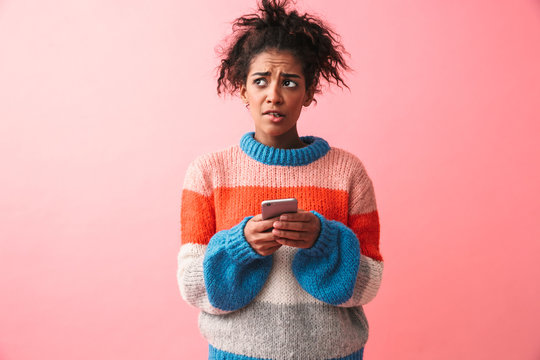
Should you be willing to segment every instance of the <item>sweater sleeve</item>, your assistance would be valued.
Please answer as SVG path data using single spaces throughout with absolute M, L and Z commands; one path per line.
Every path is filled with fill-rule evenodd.
M 319 300 L 335 306 L 350 307 L 364 305 L 373 299 L 377 293 L 382 279 L 383 262 L 379 250 L 379 241 L 380 227 L 373 186 L 361 163 L 357 171 L 354 175 L 350 190 L 349 203 L 349 212 L 347 225 L 335 220 L 328 220 L 322 215 L 313 211 L 318 217 L 321 223 L 321 231 L 315 245 L 308 249 L 302 249 L 297 252 L 293 261 L 293 272 L 301 287 L 307 292 Z
M 181 211 L 181 246 L 178 255 L 177 279 L 181 294 L 185 301 L 207 313 L 216 314 L 227 314 L 248 304 L 258 293 L 262 288 L 270 271 L 273 258 L 261 256 L 254 251 L 246 241 L 243 233 L 245 225 L 250 217 L 246 217 L 238 224 L 230 229 L 216 232 L 215 211 L 211 181 L 208 174 L 203 171 L 200 161 L 196 161 L 190 165 L 187 171 L 182 192 Z
M 227 311 L 232 311 L 242 308 L 251 302 L 261 290 L 269 276 L 272 265 L 272 256 L 261 256 L 253 250 L 245 238 L 244 233 L 244 227 L 251 217 L 244 218 L 240 223 L 229 230 L 219 232 L 210 240 L 203 264 L 204 280 L 206 285 L 209 302 L 215 307 Z

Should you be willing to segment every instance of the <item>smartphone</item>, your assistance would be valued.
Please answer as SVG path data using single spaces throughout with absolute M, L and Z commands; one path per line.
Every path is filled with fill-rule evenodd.
M 261 203 L 261 211 L 263 219 L 267 219 L 275 217 L 280 215 L 284 213 L 294 213 L 298 211 L 298 204 L 297 199 L 293 198 L 287 198 L 289 199 L 284 199 L 266 200 Z

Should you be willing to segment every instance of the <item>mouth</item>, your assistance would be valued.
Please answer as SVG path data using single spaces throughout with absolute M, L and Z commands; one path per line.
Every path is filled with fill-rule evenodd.
M 274 111 L 268 111 L 263 113 L 263 115 L 269 116 L 272 121 L 278 121 L 282 120 L 285 116 L 284 114 Z

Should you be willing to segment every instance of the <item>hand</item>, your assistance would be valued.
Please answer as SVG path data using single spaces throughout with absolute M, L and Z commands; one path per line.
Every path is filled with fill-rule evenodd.
M 265 220 L 262 219 L 262 215 L 258 214 L 248 221 L 244 229 L 244 235 L 247 241 L 254 251 L 263 256 L 271 255 L 281 247 L 282 245 L 275 240 L 275 237 L 271 230 L 274 222 L 279 219 L 277 217 Z
M 299 248 L 311 248 L 316 241 L 320 233 L 321 225 L 319 218 L 315 214 L 300 209 L 297 213 L 282 214 L 279 218 L 279 220 L 273 223 L 274 230 L 272 232 L 275 237 L 277 243 Z

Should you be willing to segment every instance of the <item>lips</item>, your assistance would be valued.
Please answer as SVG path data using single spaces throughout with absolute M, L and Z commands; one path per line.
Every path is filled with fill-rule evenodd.
M 273 110 L 270 110 L 263 113 L 264 114 L 274 114 L 278 116 L 283 116 L 285 115 L 277 111 Z
M 271 110 L 264 112 L 263 115 L 267 115 L 271 117 L 274 120 L 279 120 L 283 118 L 284 118 L 285 115 L 277 111 L 273 110 Z

